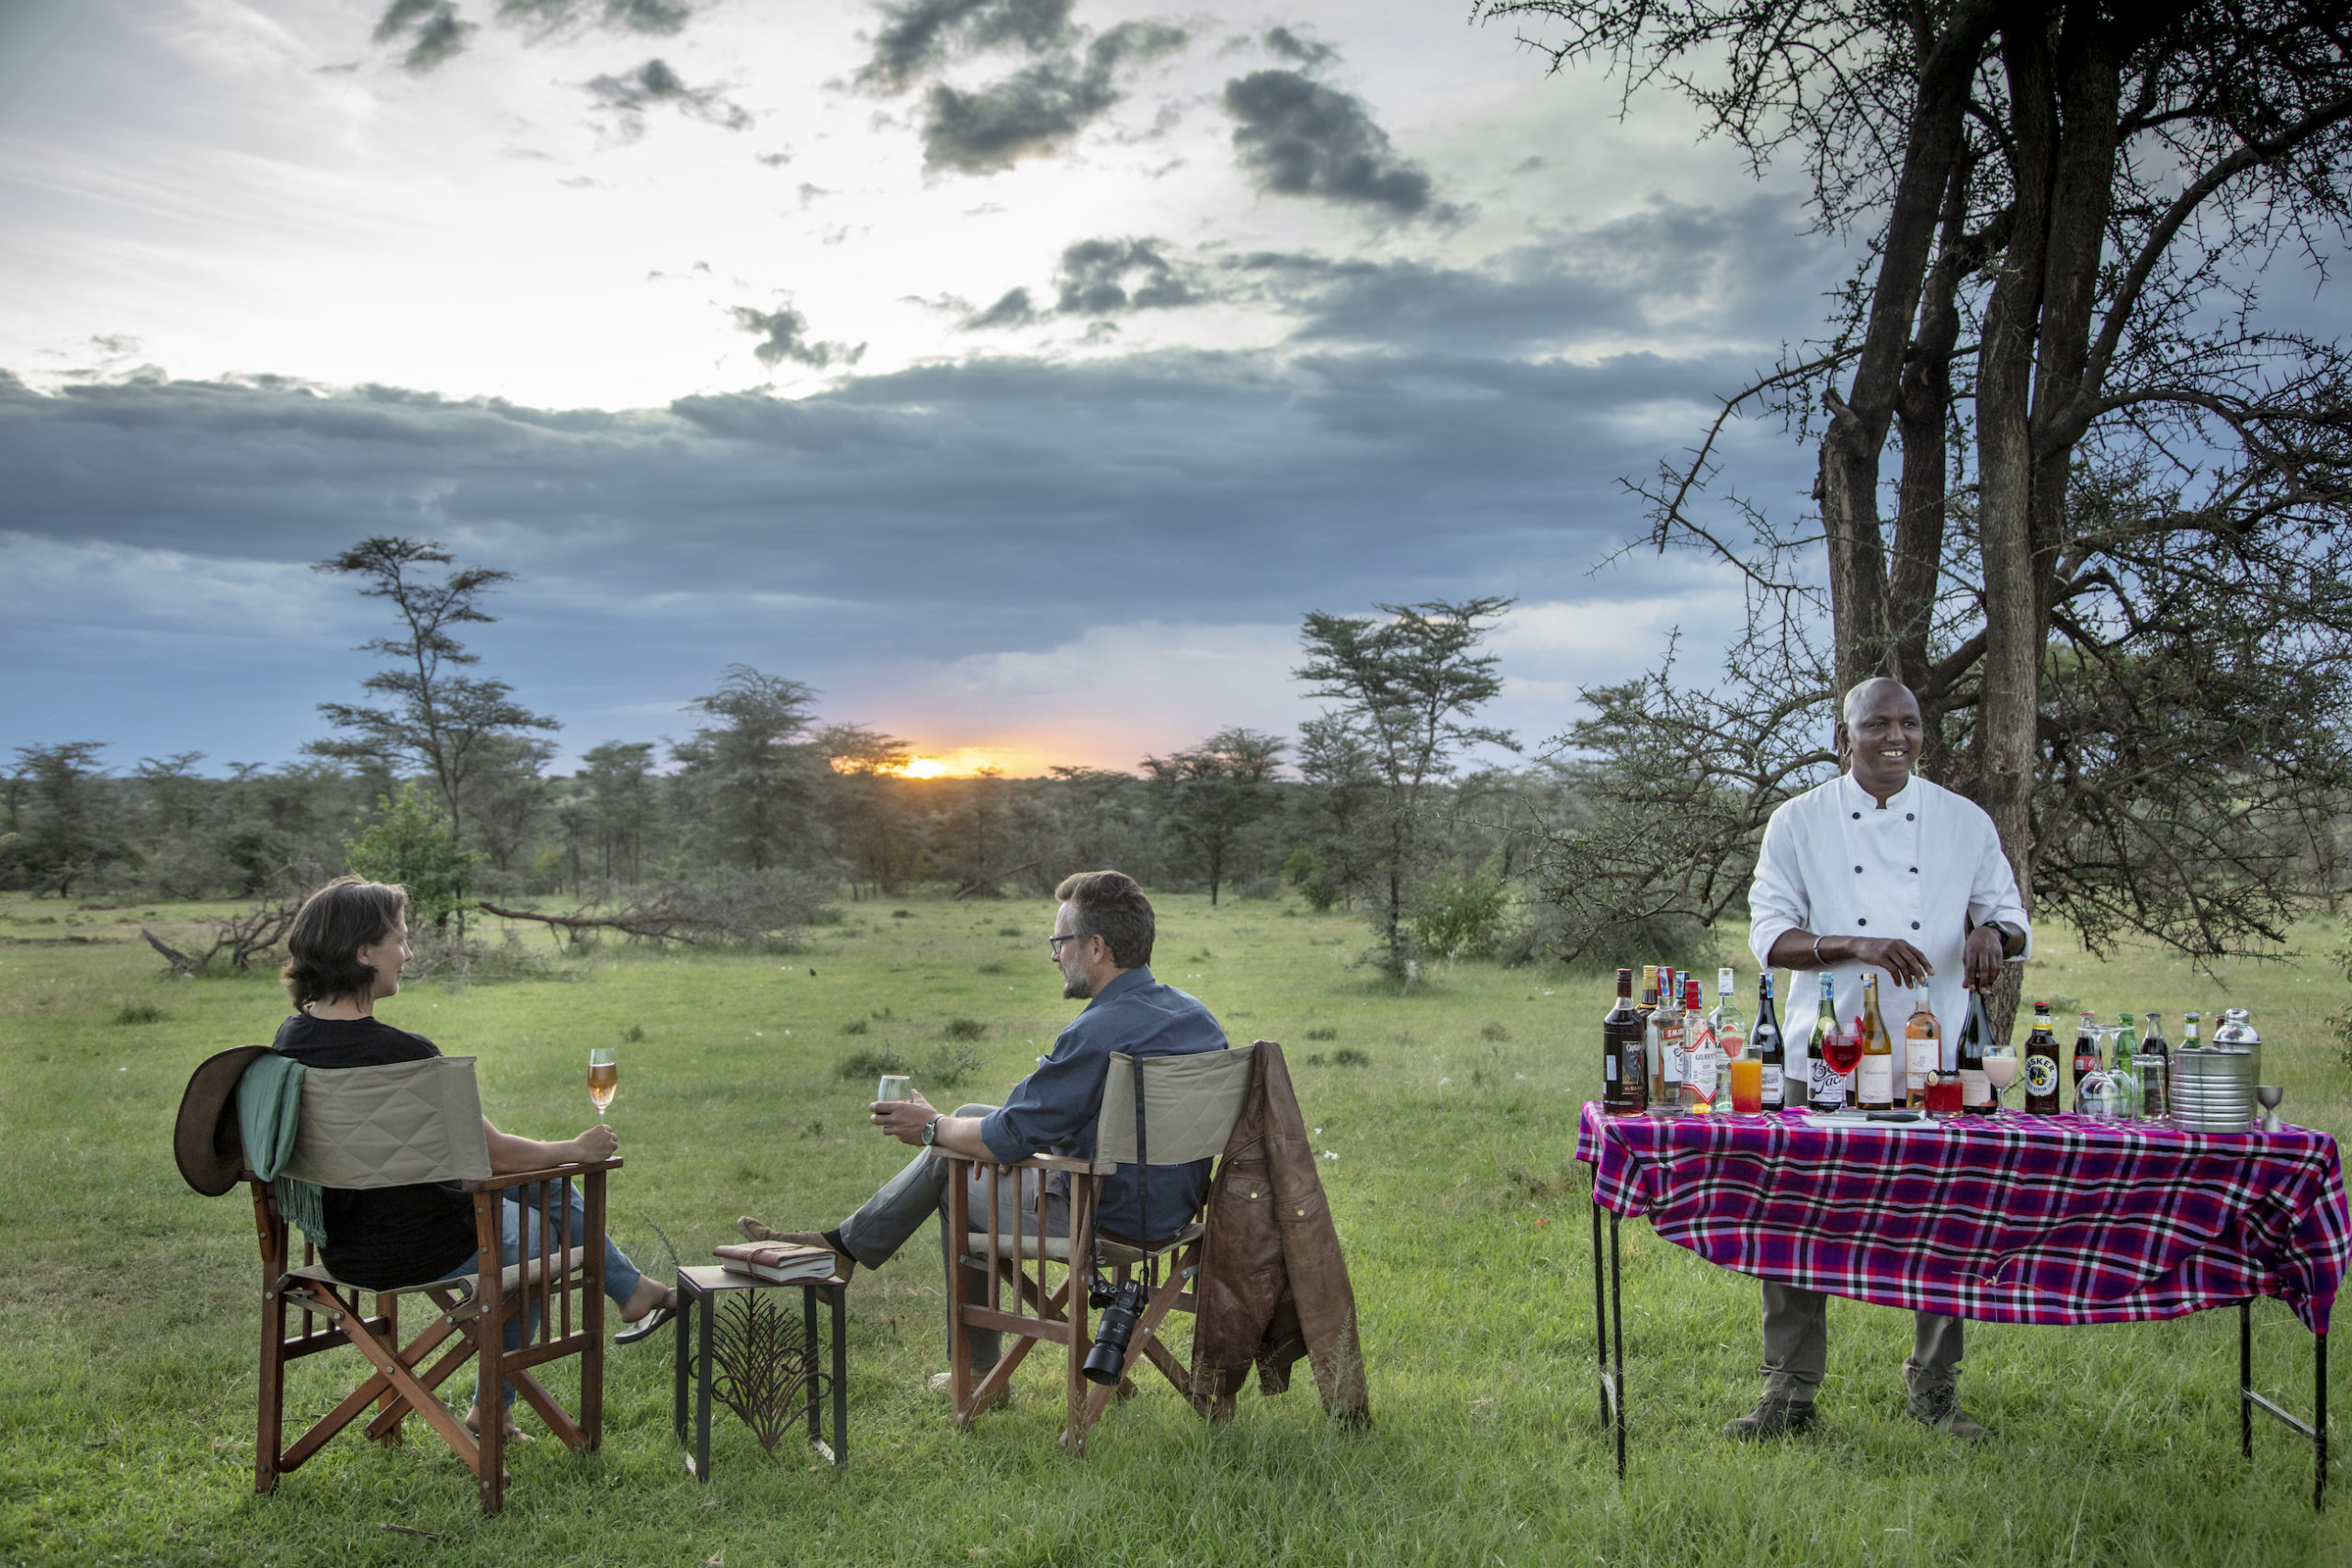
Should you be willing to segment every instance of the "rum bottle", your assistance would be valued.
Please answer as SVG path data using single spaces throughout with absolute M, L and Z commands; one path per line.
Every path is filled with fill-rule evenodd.
M 1863 1051 L 1857 1075 L 1857 1104 L 1864 1111 L 1892 1110 L 1894 1106 L 1895 1063 L 1891 1041 L 1879 1008 L 1877 975 L 1871 972 L 1864 976 L 1864 1010 L 1862 1018 Z
M 2024 1067 L 2027 1089 L 2025 1109 L 2030 1114 L 2053 1115 L 2061 1111 L 2060 1091 L 2061 1075 L 2060 1048 L 2052 1025 L 2050 1002 L 2036 1002 L 2032 1031 L 2026 1043 Z
M 1616 1001 L 1602 1021 L 1604 1066 L 1603 1111 L 1621 1114 L 1639 1112 L 1647 1105 L 1647 1072 L 1642 1059 L 1643 1038 L 1639 1018 L 1632 998 L 1632 969 L 1621 967 L 1617 972 Z
M 1942 1035 L 1929 1005 L 1928 987 L 1923 983 L 1915 986 L 1915 1009 L 1905 1024 L 1905 1107 L 1917 1111 L 1928 1111 L 1935 1088 L 1942 1077 Z
M 1761 1064 L 1761 1097 L 1767 1111 L 1803 1108 L 1803 1096 L 1789 1097 L 1785 1042 L 1774 1009 L 1772 975 L 1769 967 L 1760 974 L 1758 1018 L 1749 1037 L 1750 1048 Z

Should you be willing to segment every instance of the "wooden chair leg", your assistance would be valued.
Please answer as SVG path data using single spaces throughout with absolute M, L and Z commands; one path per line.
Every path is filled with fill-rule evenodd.
M 951 1400 L 958 1427 L 968 1426 L 972 1410 L 973 1377 L 965 1317 L 968 1305 L 962 1257 L 965 1239 L 969 1234 L 968 1182 L 971 1165 L 962 1161 L 951 1161 L 947 1225 L 947 1322 Z
M 402 1441 L 402 1419 L 407 1407 L 406 1402 L 392 1390 L 388 1382 L 379 1404 L 377 1417 L 368 1429 L 368 1437 L 386 1446 L 396 1446 Z M 386 1338 L 390 1344 L 400 1345 L 399 1318 L 399 1296 L 379 1293 L 376 1297 L 377 1312 L 386 1322 Z M 406 1358 L 412 1367 L 423 1357 L 421 1351 L 417 1356 Z
M 254 1485 L 257 1495 L 273 1493 L 280 1472 L 279 1459 L 283 1440 L 284 1343 L 286 1321 L 285 1293 L 275 1276 L 266 1289 L 262 1314 L 258 1402 L 254 1461 Z

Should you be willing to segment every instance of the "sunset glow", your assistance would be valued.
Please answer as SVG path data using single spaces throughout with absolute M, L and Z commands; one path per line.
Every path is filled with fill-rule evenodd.
M 993 767 L 1002 769 L 1002 762 L 990 753 L 967 748 L 940 755 L 915 755 L 900 772 L 900 777 L 922 780 L 947 777 L 966 777 L 977 775 L 984 769 Z

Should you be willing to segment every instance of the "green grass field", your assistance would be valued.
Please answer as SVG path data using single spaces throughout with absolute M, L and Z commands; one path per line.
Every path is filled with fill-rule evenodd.
M 1361 926 L 1272 904 L 1162 899 L 1158 975 L 1203 997 L 1236 1038 L 1286 1045 L 1355 1277 L 1376 1426 L 1362 1435 L 1327 1427 L 1306 1382 L 1211 1430 L 1159 1380 L 1107 1416 L 1080 1461 L 1059 1454 L 1057 1369 L 1041 1353 L 1021 1371 L 1014 1407 L 957 1435 L 923 1380 L 943 1364 L 936 1253 L 928 1237 L 850 1288 L 853 1464 L 835 1474 L 788 1439 L 772 1457 L 722 1412 L 707 1487 L 686 1475 L 671 1432 L 668 1337 L 610 1356 L 604 1450 L 575 1456 L 549 1438 L 514 1452 L 507 1513 L 481 1518 L 465 1470 L 424 1432 L 387 1451 L 347 1433 L 266 1499 L 251 1491 L 258 1269 L 243 1193 L 208 1201 L 185 1188 L 169 1157 L 170 1122 L 189 1068 L 214 1050 L 267 1040 L 286 1008 L 266 978 L 164 981 L 137 927 L 193 929 L 194 906 L 79 911 L 17 897 L 0 903 L 0 1561 L 128 1563 L 2352 1563 L 2352 1477 L 2337 1463 L 2335 1506 L 2313 1519 L 2309 1447 L 2266 1422 L 2250 1468 L 2237 1455 L 2234 1314 L 2097 1329 L 1972 1326 L 1962 1394 L 1996 1438 L 1966 1450 L 1901 1418 L 1907 1315 L 1840 1302 L 1822 1426 L 1800 1440 L 1745 1450 L 1714 1436 L 1754 1398 L 1756 1287 L 1626 1226 L 1633 1469 L 1621 1489 L 1596 1416 L 1585 1188 L 1572 1157 L 1577 1107 L 1594 1086 L 1602 986 L 1546 972 L 1464 964 L 1399 998 L 1352 968 Z M 614 1230 L 640 1263 L 661 1263 L 656 1225 L 695 1261 L 747 1211 L 792 1225 L 834 1224 L 902 1158 L 861 1121 L 870 1087 L 834 1070 L 854 1049 L 896 1049 L 922 1068 L 956 1017 L 985 1024 L 973 1079 L 933 1100 L 994 1100 L 1071 1015 L 1046 956 L 1044 903 L 858 905 L 793 958 L 605 951 L 567 962 L 562 977 L 405 991 L 383 1015 L 480 1061 L 485 1107 L 509 1131 L 566 1137 L 590 1120 L 581 1055 L 589 1043 L 621 1043 Z M 2317 960 L 2229 971 L 2230 999 L 2254 1006 L 2292 1121 L 2352 1132 L 2346 1073 L 2317 1042 L 2347 987 Z M 2150 953 L 2101 964 L 2048 940 L 2029 987 L 2101 1011 L 2218 1008 L 2221 989 Z M 2309 1408 L 2309 1339 L 2279 1305 L 2258 1308 L 2257 1371 L 2292 1408 Z M 355 1354 L 299 1364 L 288 1419 L 330 1403 Z M 2352 1376 L 2339 1355 L 2332 1401 L 2345 1409 Z M 1365 1066 L 1313 1065 L 1350 1047 Z

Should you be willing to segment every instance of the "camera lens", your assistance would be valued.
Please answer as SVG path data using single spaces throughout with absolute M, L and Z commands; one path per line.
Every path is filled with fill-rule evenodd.
M 1102 1386 L 1114 1386 L 1122 1380 L 1126 1355 L 1143 1303 L 1143 1292 L 1140 1285 L 1131 1280 L 1112 1292 L 1093 1292 L 1093 1301 L 1102 1311 L 1096 1337 L 1081 1370 L 1090 1382 Z

